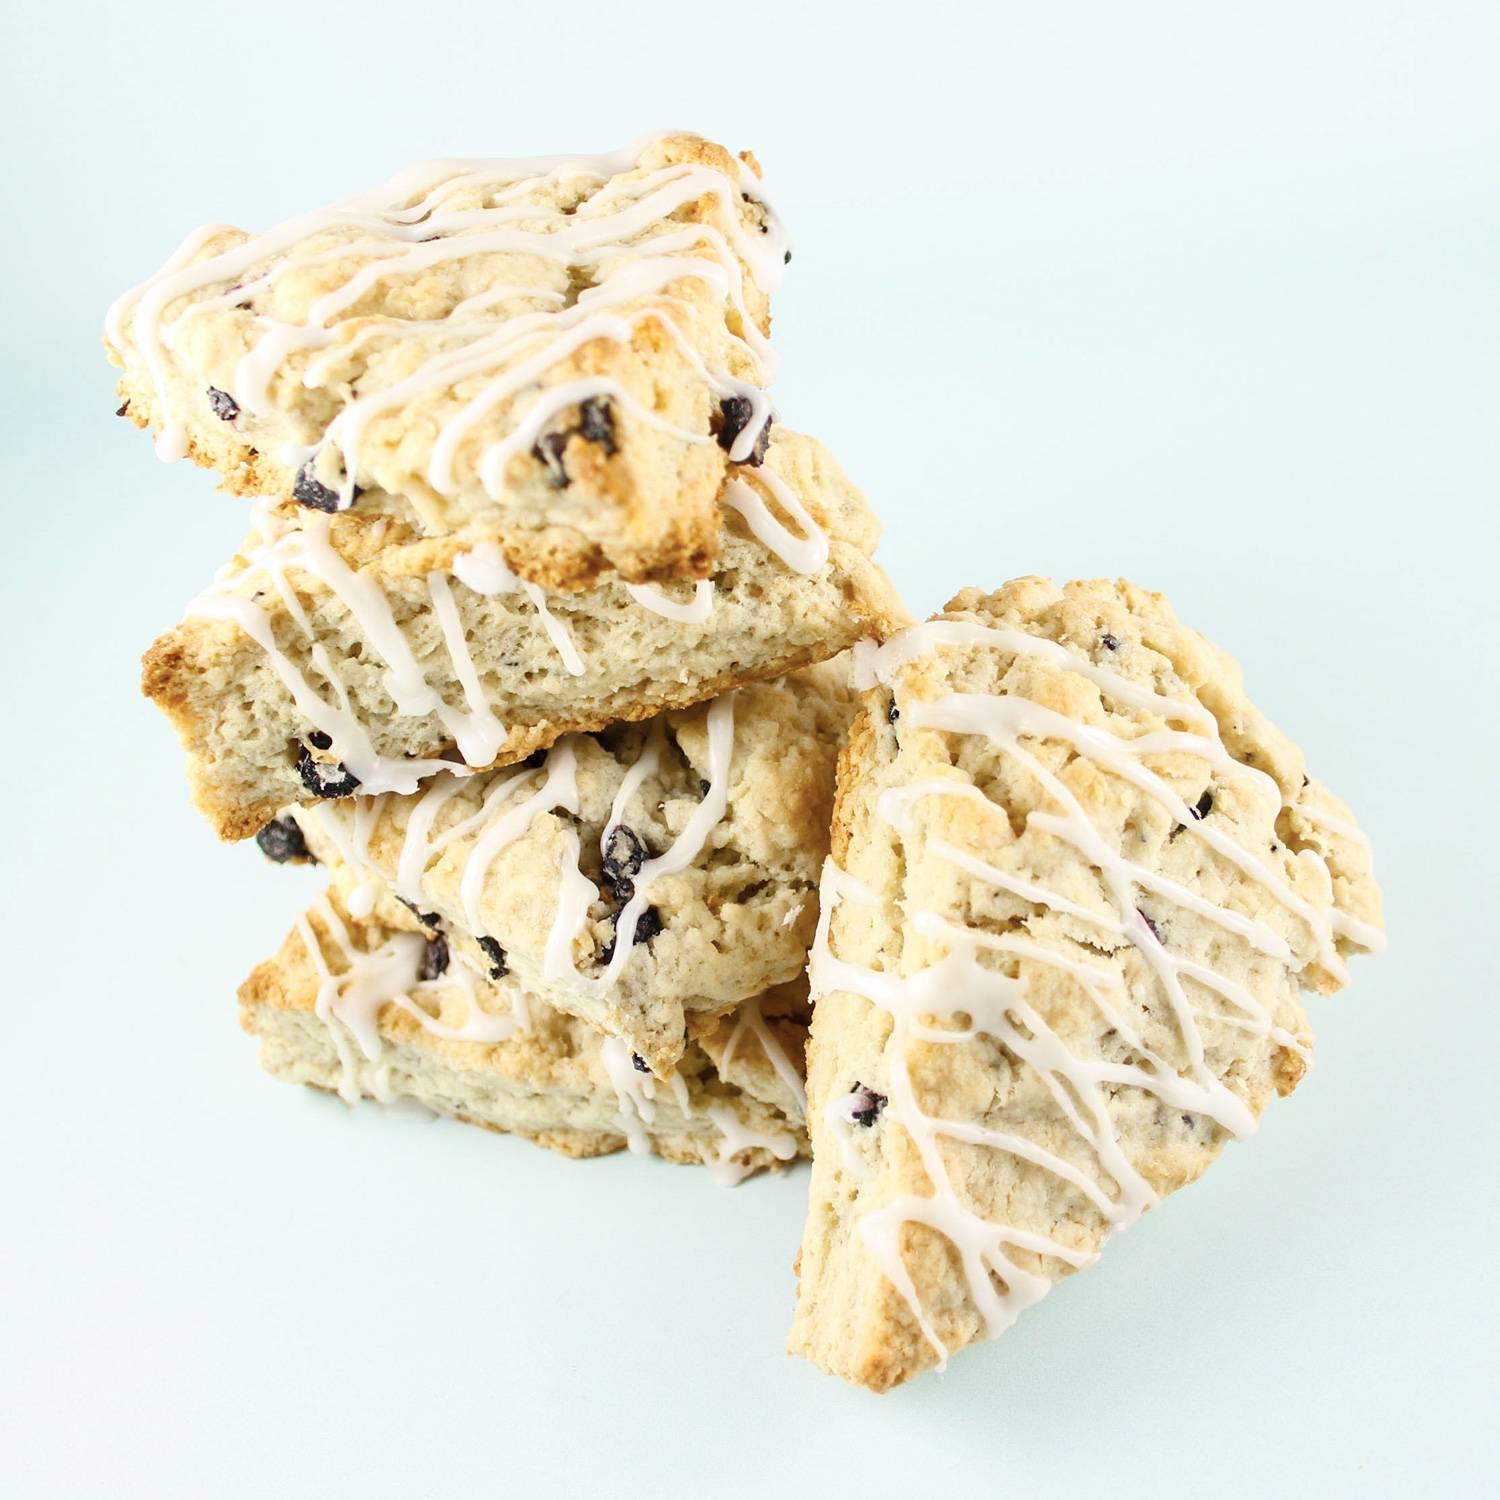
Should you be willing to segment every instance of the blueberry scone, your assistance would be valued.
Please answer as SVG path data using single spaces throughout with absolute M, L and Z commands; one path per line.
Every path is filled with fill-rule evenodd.
M 709 1164 L 725 1182 L 806 1154 L 802 1083 L 807 991 L 795 983 L 756 997 L 719 1020 L 662 1080 L 645 1073 L 622 1044 L 526 993 L 513 979 L 488 980 L 439 935 L 426 935 L 370 917 L 357 921 L 331 892 L 300 917 L 276 957 L 258 966 L 240 990 L 242 1025 L 259 1038 L 262 1065 L 277 1078 L 336 1091 L 351 1103 L 364 1095 L 387 1104 L 412 1104 L 496 1130 L 520 1135 L 569 1156 L 591 1156 L 628 1148 L 680 1162 Z
M 718 496 L 726 471 L 760 464 L 773 413 L 765 391 L 775 373 L 768 304 L 790 258 L 790 243 L 761 191 L 757 163 L 694 135 L 666 133 L 604 157 L 426 161 L 380 187 L 257 234 L 214 223 L 192 233 L 163 269 L 112 307 L 104 336 L 129 418 L 157 428 L 157 453 L 218 469 L 231 492 L 278 497 L 286 508 L 390 516 L 420 533 L 496 545 L 516 575 L 555 590 L 582 587 L 607 568 L 631 584 L 708 575 L 718 548 Z
M 1307 1067 L 1311 1039 L 1300 995 L 1340 988 L 1351 953 L 1382 948 L 1380 899 L 1367 844 L 1346 807 L 1306 774 L 1301 753 L 1246 700 L 1234 661 L 1178 622 L 1163 599 L 1123 582 L 1067 585 L 1028 577 L 989 595 L 967 589 L 936 618 L 861 654 L 863 701 L 841 767 L 820 926 L 810 968 L 815 1006 L 807 1085 L 814 1163 L 791 1348 L 824 1369 L 881 1390 L 1003 1330 L 1064 1275 L 1092 1264 L 1108 1237 L 1206 1169 L 1229 1138 L 1249 1136 L 1271 1094 L 1291 1092 Z
M 838 661 L 732 692 L 706 705 L 564 738 L 529 764 L 469 777 L 440 774 L 420 795 L 361 797 L 292 811 L 310 852 L 331 866 L 345 901 L 360 915 L 388 888 L 476 965 L 496 979 L 512 975 L 528 992 L 618 1038 L 658 1077 L 666 1077 L 690 1044 L 735 1005 L 800 975 L 816 925 L 818 880 L 828 841 L 837 754 L 854 707 L 845 661 Z
M 223 838 L 252 836 L 285 805 L 362 792 L 409 792 L 438 772 L 516 763 L 563 735 L 698 702 L 737 686 L 832 656 L 862 637 L 885 635 L 909 619 L 884 573 L 870 560 L 880 529 L 863 497 L 821 444 L 778 428 L 763 465 L 726 478 L 720 500 L 722 538 L 710 579 L 640 586 L 608 573 L 587 590 L 553 594 L 512 574 L 494 543 L 463 550 L 451 538 L 425 539 L 391 518 L 308 512 L 293 526 L 273 508 L 262 508 L 247 547 L 145 656 L 143 686 L 172 722 L 185 749 L 192 799 Z

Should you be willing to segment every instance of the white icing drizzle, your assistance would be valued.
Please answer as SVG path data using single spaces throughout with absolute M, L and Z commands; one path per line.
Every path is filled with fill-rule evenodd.
M 416 933 L 395 932 L 375 951 L 360 950 L 325 893 L 318 895 L 311 907 L 343 960 L 343 971 L 333 974 L 308 914 L 299 914 L 294 925 L 320 981 L 314 1012 L 326 1027 L 341 1063 L 340 1097 L 352 1105 L 360 1098 L 357 1063 L 351 1040 L 367 1061 L 377 1064 L 371 1082 L 372 1096 L 387 1107 L 397 1102 L 390 1086 L 388 1065 L 378 1023 L 379 1011 L 391 1003 L 416 1019 L 425 1030 L 445 1039 L 490 1043 L 503 1042 L 528 1025 L 528 1015 L 520 988 L 514 991 L 512 1010 L 506 1014 L 485 1013 L 478 1004 L 474 976 L 457 952 L 451 955 L 448 972 L 438 981 L 420 981 L 417 976 L 426 940 Z M 469 1012 L 464 1026 L 454 1028 L 430 1014 L 411 997 L 456 984 L 464 990 Z
M 1129 942 L 1153 972 L 1173 1014 L 1186 1063 L 1174 1063 L 1144 1044 L 1121 1014 L 1124 980 L 1116 970 L 1051 952 L 1025 937 L 977 932 L 929 911 L 906 912 L 907 920 L 944 955 L 907 976 L 848 963 L 833 955 L 828 938 L 832 910 L 841 900 L 878 903 L 877 895 L 828 860 L 810 969 L 814 999 L 839 989 L 859 995 L 891 1016 L 886 1116 L 907 1132 L 931 1180 L 932 1196 L 905 1195 L 862 1216 L 859 1232 L 944 1363 L 948 1357 L 900 1254 L 901 1231 L 907 1223 L 925 1224 L 952 1242 L 961 1259 L 971 1299 L 992 1337 L 1050 1289 L 1051 1280 L 1017 1265 L 1010 1251 L 1029 1251 L 1081 1268 L 1097 1257 L 1020 1227 L 987 1221 L 962 1202 L 944 1163 L 941 1138 L 1002 1150 L 1065 1181 L 1100 1213 L 1110 1234 L 1126 1228 L 1158 1198 L 1131 1164 L 1109 1116 L 1105 1099 L 1119 1088 L 1140 1089 L 1243 1138 L 1255 1129 L 1256 1117 L 1207 1065 L 1198 1014 L 1182 982 L 1190 979 L 1223 1003 L 1213 1022 L 1261 1035 L 1306 1058 L 1307 1051 L 1241 983 L 1171 951 L 1137 907 L 1138 890 L 1204 918 L 1296 973 L 1315 960 L 1338 979 L 1345 973 L 1335 940 L 1343 935 L 1366 946 L 1354 921 L 1333 907 L 1319 908 L 1291 890 L 1280 874 L 1186 806 L 1168 784 L 1142 763 L 1147 756 L 1191 754 L 1204 760 L 1220 780 L 1238 779 L 1279 812 L 1282 795 L 1271 778 L 1230 758 L 1211 714 L 1198 703 L 1155 693 L 1035 636 L 962 622 L 937 620 L 857 653 L 859 685 L 892 684 L 897 671 L 942 646 L 979 647 L 1039 657 L 1090 679 L 1109 697 L 1192 728 L 1148 731 L 1128 740 L 1075 721 L 1022 697 L 951 693 L 932 702 L 902 701 L 903 724 L 985 738 L 1028 771 L 1058 810 L 1032 810 L 1027 823 L 1071 845 L 1100 875 L 1108 906 L 1093 910 L 929 835 L 925 848 L 977 879 L 1096 927 L 1113 945 Z M 1215 904 L 1112 850 L 1067 787 L 1021 740 L 1059 739 L 1163 806 L 1179 824 L 1272 897 L 1310 933 L 1312 953 L 1296 953 L 1271 926 Z M 1095 1158 L 1097 1177 L 1018 1134 L 926 1114 L 918 1104 L 906 1058 L 909 1041 L 957 1045 L 984 1035 L 997 1040 L 1035 1072 Z M 1026 982 L 980 962 L 983 952 L 1048 965 L 1069 974 L 1136 1059 L 1126 1064 L 1076 1056 L 1029 1003 Z M 955 797 L 1007 816 L 970 783 L 938 777 L 885 791 L 876 813 L 904 837 L 918 833 L 913 807 L 926 798 Z M 852 1174 L 864 1175 L 849 1140 L 851 1095 L 826 1106 L 823 1115 Z
M 714 601 L 714 585 L 711 580 L 701 579 L 696 581 L 693 599 L 685 603 L 669 599 L 660 589 L 653 585 L 626 585 L 626 592 L 641 606 L 673 622 L 687 624 L 702 624 L 711 617 Z
M 728 780 L 734 745 L 734 707 L 738 692 L 730 692 L 713 701 L 708 711 L 709 788 L 668 850 L 644 862 L 633 878 L 634 892 L 616 917 L 614 951 L 603 973 L 592 979 L 578 972 L 571 952 L 588 916 L 588 903 L 583 900 L 585 886 L 591 902 L 598 894 L 579 870 L 577 835 L 573 834 L 573 861 L 564 883 L 544 959 L 544 977 L 582 995 L 600 997 L 609 993 L 632 956 L 636 928 L 648 905 L 655 881 L 689 867 L 702 851 L 712 830 L 724 818 L 728 801 Z M 606 849 L 625 804 L 617 797 L 610 824 L 604 830 L 600 849 Z M 651 754 L 655 742 L 649 737 L 641 756 Z
M 732 1061 L 742 1038 L 747 1031 L 755 1037 L 765 1057 L 790 1093 L 800 1114 L 805 1116 L 807 1104 L 804 1084 L 801 1076 L 765 1019 L 760 996 L 742 1003 L 735 1014 L 735 1024 L 725 1045 L 719 1065 L 720 1074 L 727 1080 Z
M 519 580 L 506 563 L 502 549 L 497 543 L 488 541 L 477 544 L 474 548 L 456 555 L 451 564 L 453 575 L 474 592 L 487 597 L 513 592 L 519 584 Z
M 620 1038 L 611 1035 L 604 1038 L 601 1044 L 601 1059 L 615 1091 L 617 1102 L 617 1120 L 626 1137 L 628 1149 L 634 1154 L 645 1155 L 650 1153 L 650 1143 L 646 1128 L 655 1122 L 657 1079 L 649 1073 L 642 1073 L 635 1067 L 630 1049 Z
M 542 258 L 560 271 L 581 270 L 597 279 L 571 306 L 560 306 L 557 288 L 541 284 L 491 288 L 458 304 L 440 324 L 445 345 L 397 385 L 354 398 L 332 422 L 318 444 L 282 455 L 296 465 L 329 444 L 345 456 L 344 504 L 352 501 L 362 442 L 371 418 L 429 390 L 495 372 L 440 429 L 430 458 L 427 479 L 442 494 L 459 488 L 454 462 L 461 441 L 500 401 L 537 382 L 574 348 L 593 339 L 629 340 L 640 321 L 653 317 L 686 347 L 677 319 L 692 309 L 664 291 L 672 282 L 695 278 L 734 309 L 737 334 L 724 332 L 758 382 L 746 382 L 692 360 L 717 393 L 751 393 L 757 418 L 770 410 L 757 385 L 769 385 L 776 375 L 774 354 L 747 311 L 743 268 L 766 294 L 780 286 L 791 243 L 748 169 L 736 162 L 733 178 L 701 164 L 680 163 L 649 172 L 633 183 L 609 181 L 636 167 L 655 135 L 610 156 L 426 162 L 407 169 L 381 188 L 292 220 L 203 259 L 195 258 L 227 226 L 209 225 L 190 236 L 158 274 L 115 301 L 105 328 L 111 345 L 123 348 L 127 316 L 165 419 L 156 447 L 162 458 L 181 458 L 188 448 L 185 426 L 168 408 L 166 360 L 186 324 L 211 309 L 234 306 L 301 268 L 364 255 L 372 259 L 311 305 L 301 325 L 260 318 L 262 332 L 239 364 L 231 393 L 245 411 L 264 417 L 274 406 L 271 386 L 295 353 L 324 350 L 303 367 L 300 383 L 313 388 L 336 376 L 333 360 L 373 341 L 403 339 L 435 325 L 386 319 L 342 337 L 357 302 L 380 282 L 474 255 L 508 253 Z M 474 468 L 492 499 L 501 494 L 506 458 L 532 441 L 550 416 L 593 395 L 607 394 L 641 420 L 668 427 L 613 382 L 593 378 L 554 385 L 536 401 L 515 429 L 485 447 Z M 546 184 L 581 178 L 605 184 L 574 213 L 520 201 Z M 704 195 L 715 195 L 725 208 L 726 229 L 671 218 L 683 205 Z M 738 218 L 742 196 L 766 205 L 766 233 L 747 232 Z M 452 208 L 457 196 L 477 190 L 490 196 L 491 208 Z M 296 248 L 301 241 L 343 233 L 346 241 L 320 252 Z M 748 458 L 759 428 L 739 434 L 731 460 Z M 223 283 L 228 290 L 192 301 L 168 320 L 169 307 Z M 689 442 L 713 441 L 705 434 L 681 433 Z M 518 228 L 519 221 L 544 221 L 546 228 Z
M 548 635 L 569 673 L 575 676 L 585 675 L 585 667 L 568 630 L 549 610 L 543 590 L 537 584 L 527 581 L 522 586 L 536 610 Z
M 720 499 L 743 517 L 755 538 L 792 570 L 804 575 L 816 573 L 826 564 L 829 553 L 828 536 L 815 522 L 794 490 L 768 467 L 762 466 L 756 476 L 802 528 L 802 536 L 796 535 L 776 519 L 762 495 L 741 476 L 730 476 L 723 489 Z
M 797 1153 L 797 1140 L 789 1131 L 778 1131 L 769 1133 L 753 1130 L 728 1105 L 707 1105 L 704 1112 L 719 1130 L 723 1138 L 717 1159 L 707 1164 L 716 1181 L 722 1186 L 735 1186 L 754 1170 L 751 1165 L 736 1159 L 740 1154 L 756 1148 L 765 1149 L 779 1161 L 793 1160 Z

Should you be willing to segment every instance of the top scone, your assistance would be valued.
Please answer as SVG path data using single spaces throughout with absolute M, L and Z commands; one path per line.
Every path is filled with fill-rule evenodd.
M 768 304 L 790 258 L 789 241 L 759 189 L 759 166 L 695 135 L 667 133 L 608 156 L 420 163 L 375 190 L 255 235 L 221 224 L 196 230 L 161 271 L 113 305 L 105 333 L 127 413 L 140 426 L 155 424 L 162 458 L 194 457 L 238 493 L 283 495 L 288 505 L 397 514 L 428 533 L 499 542 L 517 575 L 550 588 L 582 588 L 608 566 L 632 583 L 706 574 L 717 548 L 716 496 L 729 463 L 759 463 L 773 412 L 763 391 L 775 373 Z

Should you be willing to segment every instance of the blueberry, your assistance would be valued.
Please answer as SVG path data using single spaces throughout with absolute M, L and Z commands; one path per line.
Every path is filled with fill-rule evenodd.
M 265 825 L 256 835 L 256 841 L 263 854 L 275 863 L 300 862 L 318 863 L 307 847 L 303 833 L 299 826 L 291 818 L 279 818 Z
M 447 940 L 443 935 L 438 934 L 427 939 L 418 973 L 419 980 L 426 982 L 433 981 L 447 971 L 450 961 L 450 952 Z
M 865 1128 L 872 1127 L 888 1101 L 887 1097 L 857 1082 L 850 1094 L 857 1100 L 849 1115 L 853 1122 Z
M 1101 644 L 1107 649 L 1113 652 L 1119 649 L 1120 643 L 1118 639 L 1112 633 L 1106 632 L 1100 637 Z
M 443 926 L 442 919 L 437 914 L 422 911 L 412 902 L 403 897 L 398 897 L 402 904 L 408 908 L 418 920 L 422 926 L 432 933 L 440 932 Z
M 207 392 L 210 405 L 215 415 L 223 421 L 232 422 L 239 416 L 241 408 L 233 396 L 223 390 L 210 386 Z
M 534 455 L 548 470 L 547 478 L 549 487 L 556 489 L 567 488 L 572 482 L 562 461 L 562 457 L 570 434 L 563 432 L 545 434 L 539 438 L 532 451 Z
M 541 436 L 533 446 L 532 453 L 547 469 L 549 487 L 566 489 L 572 481 L 562 460 L 570 438 L 577 436 L 600 447 L 607 457 L 619 452 L 612 404 L 607 397 L 589 397 L 580 403 L 578 422 L 573 426 Z
M 1185 1113 L 1181 1115 L 1181 1121 L 1187 1128 L 1191 1129 L 1195 1128 L 1195 1120 L 1192 1114 Z
M 305 787 L 315 796 L 323 798 L 335 798 L 351 795 L 360 784 L 360 779 L 350 773 L 342 763 L 330 764 L 315 760 L 306 746 L 299 746 L 297 769 Z
M 789 248 L 784 255 L 784 264 L 790 264 L 792 259 L 792 252 Z
M 637 1053 L 632 1053 L 632 1063 L 635 1070 L 641 1073 L 649 1075 L 650 1070 L 649 1066 L 643 1058 Z
M 306 507 L 329 513 L 340 510 L 340 497 L 338 492 L 322 483 L 315 475 L 313 460 L 309 460 L 298 470 L 293 487 L 293 498 L 299 503 Z
M 893 698 L 887 714 L 888 723 L 892 725 L 896 724 L 900 717 L 900 712 Z
M 313 730 L 306 737 L 309 745 L 315 749 L 324 750 L 331 748 L 332 742 L 331 736 L 321 731 Z
M 1214 799 L 1211 791 L 1205 791 L 1194 807 L 1190 810 L 1196 819 L 1201 820 L 1211 811 L 1214 804 Z
M 663 931 L 663 924 L 659 913 L 655 907 L 648 906 L 641 914 L 637 921 L 633 939 L 633 946 L 647 943 Z M 616 939 L 614 933 L 600 952 L 600 963 L 606 965 L 612 961 L 615 951 Z
M 1137 908 L 1137 913 L 1145 924 L 1154 939 L 1160 942 L 1159 932 L 1157 927 L 1153 920 L 1143 911 Z
M 129 401 L 125 400 L 116 411 L 117 416 L 123 417 L 127 415 L 129 411 Z
M 627 827 L 620 825 L 612 829 L 605 846 L 602 871 L 603 879 L 615 900 L 622 905 L 629 901 L 634 893 L 634 876 L 638 873 L 650 853 L 643 842 Z
M 505 976 L 510 972 L 506 953 L 497 940 L 488 936 L 481 936 L 476 939 L 479 946 L 490 961 L 489 978 L 497 979 Z
M 579 404 L 580 419 L 577 431 L 585 440 L 599 445 L 606 456 L 612 456 L 618 452 L 612 403 L 606 397 L 590 397 Z
M 730 396 L 722 399 L 716 435 L 719 446 L 727 452 L 731 451 L 739 437 L 753 419 L 756 405 L 748 396 Z M 773 418 L 768 416 L 750 454 L 742 461 L 753 466 L 759 466 L 765 458 Z

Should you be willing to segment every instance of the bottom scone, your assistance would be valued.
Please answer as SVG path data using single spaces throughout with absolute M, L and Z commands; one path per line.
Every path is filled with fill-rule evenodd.
M 805 985 L 785 985 L 739 1007 L 690 1045 L 671 1078 L 660 1080 L 643 1071 L 623 1043 L 543 1003 L 509 980 L 487 981 L 440 938 L 352 917 L 331 892 L 300 917 L 276 957 L 258 966 L 240 990 L 242 1025 L 261 1040 L 261 1064 L 278 1079 L 334 1090 L 351 1103 L 363 1095 L 387 1104 L 410 1101 L 439 1113 L 530 1139 L 569 1156 L 591 1156 L 628 1148 L 679 1162 L 708 1164 L 725 1183 L 807 1154 L 802 1078 L 807 1012 Z
M 1344 806 L 1305 773 L 1301 754 L 1246 701 L 1234 662 L 1177 621 L 1163 599 L 1130 586 L 1020 580 L 989 596 L 967 590 L 935 621 L 900 634 L 862 659 L 866 697 L 840 766 L 832 844 L 811 968 L 814 999 L 808 1092 L 814 1164 L 791 1348 L 827 1370 L 883 1390 L 1002 1330 L 1061 1277 L 1091 1264 L 1109 1237 L 1207 1168 L 1227 1140 L 1249 1134 L 1269 1097 L 1290 1091 L 1306 1068 L 1311 1040 L 1299 993 L 1339 988 L 1348 954 L 1380 947 L 1380 901 L 1365 840 Z

